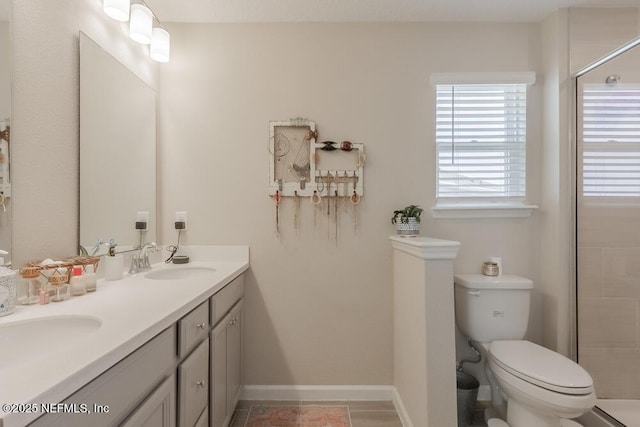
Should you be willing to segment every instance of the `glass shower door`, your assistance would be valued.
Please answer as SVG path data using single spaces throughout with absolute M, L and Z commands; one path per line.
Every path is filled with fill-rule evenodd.
M 626 425 L 640 425 L 640 350 L 640 71 L 640 53 L 632 50 L 578 78 L 577 93 L 576 183 L 577 255 L 577 299 L 578 361 L 593 377 L 598 397 L 598 406 Z

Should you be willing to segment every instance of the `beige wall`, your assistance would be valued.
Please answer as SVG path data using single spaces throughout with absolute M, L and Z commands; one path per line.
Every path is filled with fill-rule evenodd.
M 565 9 L 555 13 L 544 21 L 541 25 L 544 74 L 544 102 L 542 152 L 542 198 L 540 214 L 540 277 L 537 286 L 538 293 L 535 301 L 542 309 L 538 327 L 541 331 L 543 345 L 567 355 L 572 353 L 571 338 L 572 313 L 571 282 L 573 265 L 571 261 L 573 233 L 571 214 L 571 143 L 569 128 L 571 122 L 570 109 L 571 80 L 569 74 L 569 45 L 567 17 L 569 12 Z
M 570 8 L 568 16 L 568 23 L 570 43 L 569 53 L 570 57 L 570 69 L 573 74 L 638 36 L 640 23 L 639 18 L 640 8 L 634 7 L 627 8 Z
M 0 120 L 10 117 L 10 107 L 11 63 L 10 64 L 11 56 L 10 54 L 11 50 L 10 25 L 8 21 L 0 21 Z
M 464 24 L 346 24 L 171 25 L 172 61 L 161 69 L 161 212 L 170 218 L 175 210 L 188 210 L 189 223 L 184 242 L 190 244 L 250 244 L 252 269 L 246 284 L 246 383 L 251 384 L 392 384 L 391 251 L 387 236 L 394 232 L 389 220 L 392 210 L 414 202 L 426 207 L 423 234 L 458 241 L 463 243 L 455 267 L 460 272 L 479 271 L 482 262 L 492 255 L 503 255 L 506 271 L 537 279 L 537 218 L 506 220 L 431 220 L 429 209 L 434 203 L 433 93 L 427 82 L 431 72 L 462 71 L 540 71 L 538 25 Z M 365 195 L 359 207 L 359 234 L 354 236 L 351 208 L 340 208 L 339 242 L 327 238 L 327 215 L 321 210 L 315 231 L 309 200 L 301 202 L 299 235 L 293 229 L 294 201 L 285 199 L 280 210 L 281 237 L 275 236 L 275 207 L 267 195 L 269 122 L 298 116 L 316 121 L 321 140 L 364 142 L 367 158 L 364 174 Z M 530 142 L 531 202 L 538 203 L 539 179 L 541 88 L 531 89 Z M 170 221 L 162 222 L 162 240 L 169 244 L 176 238 Z
M 14 262 L 17 266 L 31 259 L 68 256 L 76 253 L 78 237 L 78 168 L 79 124 L 79 56 L 78 32 L 82 30 L 153 87 L 157 87 L 158 66 L 148 58 L 147 48 L 136 44 L 127 38 L 125 25 L 109 19 L 101 10 L 101 2 L 77 0 L 45 1 L 13 1 L 12 52 L 13 77 L 12 84 L 12 157 L 13 212 L 14 216 L 13 239 Z

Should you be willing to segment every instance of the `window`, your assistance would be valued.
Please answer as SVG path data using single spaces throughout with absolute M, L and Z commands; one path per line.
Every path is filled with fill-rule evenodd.
M 587 197 L 615 197 L 622 201 L 640 197 L 640 85 L 619 83 L 614 85 L 608 84 L 584 84 L 582 96 L 582 196 Z
M 526 195 L 526 84 L 447 84 L 437 85 L 436 114 L 437 174 L 437 201 L 500 202 L 523 202 Z

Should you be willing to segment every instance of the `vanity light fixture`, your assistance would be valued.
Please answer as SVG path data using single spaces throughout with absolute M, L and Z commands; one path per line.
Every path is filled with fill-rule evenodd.
M 170 33 L 163 28 L 157 26 L 153 28 L 152 37 L 150 47 L 150 57 L 154 60 L 158 62 L 168 62 L 170 58 Z
M 130 12 L 130 0 L 104 0 L 103 7 L 103 11 L 110 17 L 118 21 L 125 22 L 129 20 Z
M 130 38 L 139 43 L 144 44 L 150 44 L 152 36 L 153 14 L 149 8 L 144 4 L 131 4 L 130 25 Z
M 129 21 L 129 37 L 140 44 L 150 45 L 149 50 L 150 57 L 157 62 L 168 62 L 170 58 L 170 34 L 161 24 L 147 4 L 142 0 L 134 0 L 134 4 L 131 4 L 131 0 L 103 0 L 103 10 L 107 15 L 115 20 L 123 22 Z

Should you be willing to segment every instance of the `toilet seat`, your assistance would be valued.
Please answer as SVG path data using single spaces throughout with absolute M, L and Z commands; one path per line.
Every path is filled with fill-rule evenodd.
M 518 340 L 516 341 L 493 341 L 489 347 L 489 353 L 492 361 L 505 371 L 525 381 L 548 390 L 569 395 L 585 395 L 593 393 L 593 381 L 589 374 L 579 365 L 573 361 L 557 353 L 528 341 Z

